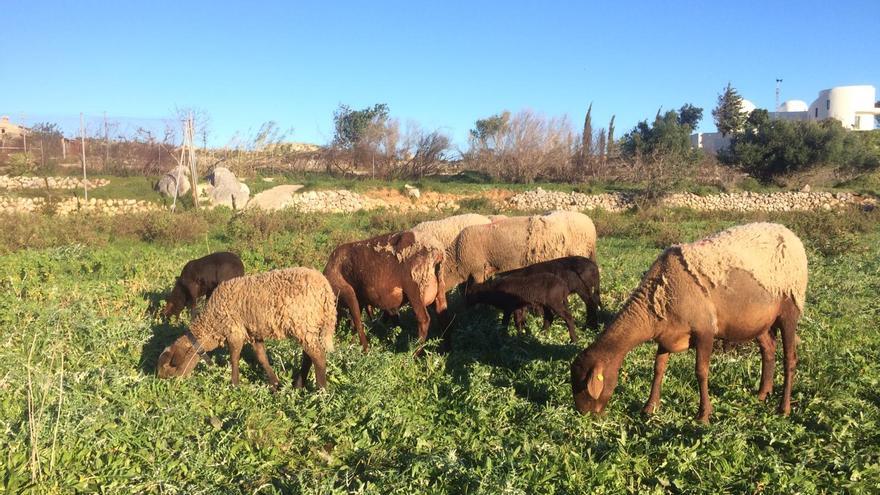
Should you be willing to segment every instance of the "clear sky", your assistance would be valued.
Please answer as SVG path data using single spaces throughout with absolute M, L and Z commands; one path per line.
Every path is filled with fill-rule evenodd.
M 7 0 L 0 9 L 0 112 L 18 119 L 23 113 L 30 122 L 52 118 L 68 122 L 80 113 L 145 118 L 167 118 L 175 107 L 200 107 L 212 115 L 212 144 L 224 144 L 237 131 L 246 133 L 271 119 L 292 130 L 291 140 L 324 143 L 332 137 L 332 112 L 341 102 L 357 108 L 384 101 L 403 124 L 412 119 L 427 128 L 447 130 L 462 147 L 474 120 L 504 110 L 530 109 L 548 115 L 566 114 L 580 127 L 587 104 L 593 102 L 594 128 L 602 127 L 616 113 L 618 135 L 656 112 L 689 102 L 705 108 L 702 130 L 714 130 L 710 113 L 718 93 L 729 81 L 759 107 L 773 108 L 775 78 L 783 78 L 782 99 L 798 98 L 811 102 L 821 89 L 837 85 L 880 84 L 880 0 L 716 2 L 712 1 L 492 2 L 375 2 L 72 1 L 68 2 Z

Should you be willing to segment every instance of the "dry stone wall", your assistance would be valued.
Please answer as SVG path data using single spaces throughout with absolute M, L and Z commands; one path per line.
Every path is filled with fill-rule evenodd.
M 35 213 L 52 212 L 58 215 L 65 215 L 77 212 L 89 212 L 113 215 L 127 213 L 143 212 L 160 209 L 159 205 L 148 201 L 128 199 L 90 199 L 86 202 L 75 198 L 69 198 L 64 200 L 48 202 L 43 198 L 22 198 L 0 197 L 0 212 L 11 213 Z
M 43 189 L 47 188 L 54 189 L 80 189 L 84 186 L 81 178 L 69 177 L 37 177 L 0 175 L 0 189 L 11 190 L 34 189 Z M 110 182 L 108 179 L 99 178 L 87 180 L 87 184 L 89 188 L 94 188 L 106 185 Z
M 877 204 L 876 198 L 845 192 L 800 192 L 755 193 L 751 192 L 724 193 L 702 196 L 691 193 L 673 193 L 661 199 L 661 204 L 668 207 L 683 207 L 701 211 L 737 211 L 744 212 L 761 211 L 766 212 L 822 210 L 833 210 L 853 206 L 872 208 Z M 521 193 L 508 199 L 506 206 L 514 210 L 588 210 L 598 208 L 613 212 L 632 208 L 635 204 L 633 196 L 620 193 L 607 193 L 594 195 L 572 192 L 546 191 L 539 188 Z

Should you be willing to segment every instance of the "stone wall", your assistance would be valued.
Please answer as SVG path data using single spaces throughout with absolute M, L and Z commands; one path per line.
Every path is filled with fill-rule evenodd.
M 754 193 L 750 192 L 724 193 L 702 196 L 691 193 L 673 193 L 659 200 L 662 205 L 670 207 L 685 207 L 700 211 L 736 211 L 747 212 L 756 211 L 773 212 L 786 211 L 831 210 L 852 206 L 872 208 L 877 204 L 876 198 L 845 192 L 803 192 L 792 192 Z M 506 207 L 513 210 L 588 210 L 597 208 L 612 212 L 625 210 L 635 206 L 634 196 L 621 193 L 607 193 L 592 195 L 574 192 L 566 193 L 555 191 L 548 191 L 538 188 L 534 190 L 520 193 L 508 199 Z
M 0 189 L 12 190 L 31 189 L 45 189 L 47 186 L 51 189 L 81 189 L 83 182 L 81 178 L 71 177 L 36 177 L 0 175 Z M 90 189 L 110 184 L 108 179 L 99 178 L 88 180 L 87 184 Z
M 148 201 L 128 199 L 96 199 L 92 198 L 87 202 L 73 198 L 47 203 L 44 198 L 20 198 L 0 197 L 0 212 L 10 213 L 51 212 L 60 215 L 64 215 L 79 211 L 86 212 L 93 212 L 112 215 L 126 213 L 142 212 L 161 209 L 159 205 Z

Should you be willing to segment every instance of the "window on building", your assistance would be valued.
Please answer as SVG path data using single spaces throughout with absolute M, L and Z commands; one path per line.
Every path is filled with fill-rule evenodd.
M 826 102 L 826 110 L 829 110 L 830 108 L 830 99 L 827 99 Z
M 858 129 L 860 128 L 860 124 L 861 116 L 856 116 L 855 119 L 854 125 L 854 129 Z
M 815 110 L 815 118 L 818 118 L 818 107 L 816 107 Z

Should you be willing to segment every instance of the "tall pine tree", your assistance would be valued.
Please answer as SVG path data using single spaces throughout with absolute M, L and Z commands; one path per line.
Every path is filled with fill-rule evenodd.
M 736 134 L 742 130 L 748 116 L 743 111 L 743 99 L 732 85 L 729 82 L 724 91 L 718 96 L 717 105 L 712 114 L 719 132 L 724 136 L 731 134 Z

